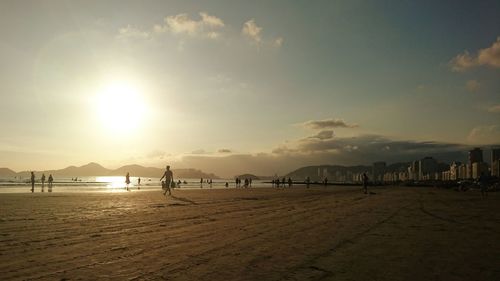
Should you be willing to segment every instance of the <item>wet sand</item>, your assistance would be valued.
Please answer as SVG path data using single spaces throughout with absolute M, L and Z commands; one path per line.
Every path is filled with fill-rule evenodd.
M 478 192 L 458 192 L 433 188 L 398 188 L 394 187 L 373 189 L 375 195 L 365 195 L 357 188 L 310 188 L 297 187 L 290 190 L 260 189 L 234 190 L 174 190 L 174 197 L 166 198 L 158 191 L 119 193 L 70 193 L 0 194 L 0 280 L 92 280 L 101 279 L 124 280 L 500 280 L 500 194 L 491 193 L 484 201 Z

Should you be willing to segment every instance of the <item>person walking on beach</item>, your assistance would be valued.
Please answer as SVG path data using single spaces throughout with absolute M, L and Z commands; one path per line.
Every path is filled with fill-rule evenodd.
M 364 194 L 367 194 L 368 192 L 367 187 L 368 189 L 368 175 L 367 177 L 366 173 L 363 173 L 362 177 L 362 181 L 363 185 Z
M 210 188 L 212 188 L 212 178 L 211 180 L 210 178 L 209 183 Z
M 285 188 L 285 186 L 286 180 L 284 176 L 282 179 L 281 185 L 282 183 L 283 188 Z
M 201 178 L 200 181 L 200 188 L 203 188 L 203 178 Z
M 44 192 L 44 187 L 45 179 L 46 179 L 44 174 L 42 174 L 41 181 L 41 192 Z
M 137 180 L 138 184 L 138 190 L 140 190 L 141 179 L 140 176 Z
M 53 178 L 51 174 L 49 174 L 48 181 L 48 192 L 52 192 L 53 182 Z
M 289 188 L 291 188 L 293 183 L 292 179 L 289 177 L 288 180 L 288 184 Z
M 34 190 L 35 180 L 35 175 L 33 171 L 31 173 L 31 191 L 33 194 Z
M 167 190 L 168 191 L 170 196 L 171 194 L 170 186 L 173 179 L 173 174 L 171 170 L 169 164 L 168 166 L 167 164 L 166 169 L 163 175 L 160 179 L 161 182 L 164 177 L 165 179 L 165 184 L 166 188 L 163 194 L 166 195 Z
M 328 184 L 328 179 L 329 178 L 325 177 L 324 182 L 324 183 L 325 188 Z
M 309 188 L 310 186 L 310 178 L 311 177 L 307 176 L 306 181 L 306 187 Z
M 249 186 L 252 187 L 252 178 L 249 178 Z
M 129 172 L 127 172 L 126 177 L 125 184 L 126 182 L 126 190 L 129 191 L 129 185 L 131 181 L 130 182 L 130 177 Z

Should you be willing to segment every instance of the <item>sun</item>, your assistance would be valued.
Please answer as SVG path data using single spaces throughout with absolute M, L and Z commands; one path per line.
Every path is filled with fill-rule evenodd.
M 102 87 L 98 92 L 96 98 L 96 107 L 98 120 L 104 128 L 114 134 L 117 133 L 125 133 L 131 130 L 137 129 L 143 122 L 145 111 L 145 103 L 143 94 L 137 86 L 127 81 L 113 81 Z

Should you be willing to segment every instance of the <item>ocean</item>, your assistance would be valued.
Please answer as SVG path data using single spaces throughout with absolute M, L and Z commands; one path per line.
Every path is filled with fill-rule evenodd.
M 55 177 L 53 185 L 52 192 L 126 192 L 125 176 L 93 176 L 91 177 L 79 177 L 73 178 L 69 177 Z M 30 193 L 31 189 L 30 178 L 0 178 L 0 193 Z M 133 191 L 146 190 L 161 190 L 160 178 L 147 178 L 141 177 L 141 182 L 139 186 L 138 181 L 138 177 L 130 177 L 129 189 Z M 205 181 L 202 186 L 205 188 L 215 188 L 222 189 L 226 188 L 225 183 L 229 183 L 229 188 L 235 188 L 235 184 L 234 179 L 214 179 L 211 186 Z M 176 183 L 180 180 L 181 182 L 177 187 L 181 189 L 201 189 L 200 179 L 176 179 Z M 252 187 L 262 188 L 263 187 L 271 187 L 272 185 L 262 180 L 253 180 Z M 38 175 L 35 185 L 35 192 L 41 192 L 42 186 Z M 48 185 L 46 180 L 44 188 L 44 192 L 48 192 Z

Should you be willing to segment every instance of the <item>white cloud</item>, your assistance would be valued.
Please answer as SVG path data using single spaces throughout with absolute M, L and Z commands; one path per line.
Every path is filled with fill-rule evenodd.
M 199 13 L 202 18 L 201 22 L 205 25 L 209 26 L 213 28 L 220 28 L 225 26 L 224 22 L 221 19 L 214 16 L 209 15 L 205 12 L 200 12 L 202 13 Z
M 466 89 L 470 92 L 477 92 L 480 88 L 481 87 L 480 83 L 476 80 L 468 80 L 466 83 Z
M 500 139 L 500 126 L 498 125 L 485 125 L 483 126 L 478 126 L 472 129 L 468 137 L 468 141 L 474 144 L 495 144 L 499 143 Z
M 254 19 L 251 19 L 244 23 L 242 31 L 242 34 L 246 36 L 253 41 L 258 44 L 260 44 L 262 40 L 261 38 L 261 34 L 262 28 L 260 27 L 256 24 Z
M 197 36 L 211 39 L 215 39 L 221 36 L 220 30 L 225 26 L 224 22 L 218 17 L 210 15 L 205 12 L 200 12 L 199 14 L 201 18 L 198 20 L 194 20 L 184 13 L 165 17 L 163 23 L 159 24 L 155 24 L 151 30 L 141 30 L 128 25 L 127 27 L 119 29 L 118 37 L 138 38 L 149 39 L 155 34 L 160 34 L 168 32 L 179 35 L 186 35 L 194 37 Z
M 213 39 L 217 38 L 220 34 L 216 30 L 223 28 L 225 25 L 223 21 L 219 18 L 208 14 L 204 12 L 200 12 L 201 20 L 194 20 L 190 18 L 187 14 L 180 14 L 173 16 L 169 16 L 164 19 L 165 25 L 161 26 L 155 26 L 155 30 L 163 33 L 165 29 L 175 34 L 186 34 L 192 36 L 201 36 Z
M 472 55 L 467 51 L 465 51 L 461 54 L 459 54 L 450 61 L 451 70 L 457 72 L 462 72 L 474 67 L 479 66 L 488 66 L 496 68 L 500 68 L 500 37 L 497 37 L 497 40 L 489 47 L 484 49 L 480 49 L 476 56 Z

